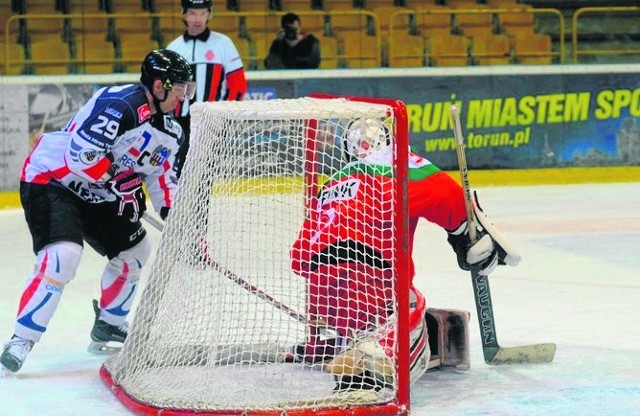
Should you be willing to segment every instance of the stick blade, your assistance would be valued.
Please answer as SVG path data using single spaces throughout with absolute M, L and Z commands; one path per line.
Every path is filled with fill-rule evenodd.
M 552 362 L 555 356 L 556 348 L 556 344 L 550 343 L 545 343 L 541 344 L 536 344 L 512 347 L 485 348 L 485 362 L 490 365 L 499 365 L 537 363 L 547 363 Z

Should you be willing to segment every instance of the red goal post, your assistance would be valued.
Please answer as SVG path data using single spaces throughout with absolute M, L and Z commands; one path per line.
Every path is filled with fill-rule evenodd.
M 139 414 L 166 415 L 407 415 L 410 409 L 409 374 L 409 271 L 407 197 L 408 153 L 408 121 L 405 105 L 400 100 L 314 94 L 305 98 L 261 101 L 197 103 L 192 106 L 191 147 L 180 182 L 175 205 L 167 221 L 124 348 L 105 362 L 100 371 L 101 379 L 123 404 Z M 341 141 L 348 125 L 355 119 L 383 118 L 391 131 L 393 155 L 391 203 L 393 220 L 393 294 L 385 301 L 394 310 L 387 323 L 394 337 L 390 385 L 379 391 L 334 392 L 335 375 L 325 373 L 322 363 L 290 361 L 296 345 L 303 345 L 318 324 L 308 318 L 309 282 L 293 273 L 290 266 L 290 248 L 308 211 L 315 208 L 315 198 L 323 182 L 342 167 Z

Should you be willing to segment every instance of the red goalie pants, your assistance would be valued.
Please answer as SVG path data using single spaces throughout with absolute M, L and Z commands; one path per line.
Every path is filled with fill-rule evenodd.
M 382 326 L 394 312 L 393 274 L 391 269 L 382 269 L 360 263 L 345 263 L 337 265 L 322 265 L 307 275 L 308 279 L 309 305 L 308 309 L 310 321 L 319 323 L 311 328 L 318 328 L 310 334 L 305 350 L 305 355 L 315 361 L 331 358 L 334 354 L 339 353 L 342 347 L 360 331 L 366 331 Z M 410 325 L 412 358 L 426 347 L 427 337 L 425 320 L 426 306 L 424 297 L 412 286 L 411 290 Z M 393 340 L 395 335 L 392 329 L 386 332 L 379 341 L 387 354 L 391 356 L 394 348 Z M 337 336 L 330 336 L 333 331 L 337 332 Z M 327 330 L 321 331 L 324 326 Z

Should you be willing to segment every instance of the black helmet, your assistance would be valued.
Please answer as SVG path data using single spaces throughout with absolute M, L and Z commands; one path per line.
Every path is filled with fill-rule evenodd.
M 183 0 L 181 1 L 182 9 L 182 14 L 186 13 L 187 9 L 192 9 L 190 8 L 197 9 L 205 8 L 209 11 L 211 11 L 212 5 L 212 1 L 210 0 Z
M 190 65 L 186 59 L 179 54 L 169 49 L 157 49 L 149 53 L 144 60 L 141 67 L 141 83 L 151 90 L 153 84 L 156 79 L 161 79 L 164 90 L 173 90 L 173 83 L 183 83 L 190 84 L 193 80 L 193 73 Z

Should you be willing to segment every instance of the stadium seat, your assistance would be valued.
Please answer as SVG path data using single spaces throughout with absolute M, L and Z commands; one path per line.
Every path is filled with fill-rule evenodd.
M 111 13 L 116 13 L 121 14 L 125 13 L 130 14 L 136 14 L 147 13 L 147 10 L 143 9 L 141 0 L 118 0 L 112 2 L 112 8 L 108 11 Z
M 24 68 L 24 49 L 22 45 L 16 42 L 9 42 L 9 55 L 7 56 L 6 45 L 3 43 L 0 49 L 0 75 L 20 75 Z M 8 60 L 9 68 L 7 68 L 7 57 Z
M 317 36 L 319 40 L 320 44 L 321 58 L 320 69 L 334 69 L 338 67 L 339 55 L 338 42 L 335 37 L 325 36 Z
M 9 2 L 4 2 L 0 3 L 0 29 L 1 27 L 0 33 L 4 33 L 6 24 L 10 17 L 12 17 L 13 13 L 11 6 Z
M 86 1 L 79 4 L 76 2 L 70 2 L 69 7 L 70 14 L 80 14 L 84 16 L 77 18 L 71 18 L 67 19 L 72 31 L 76 38 L 80 35 L 84 33 L 101 34 L 109 37 L 110 40 L 114 40 L 116 36 L 115 31 L 115 21 L 109 17 L 105 10 L 99 9 L 97 1 Z M 86 16 L 87 14 L 95 16 L 90 18 Z
M 358 8 L 354 8 L 352 0 L 322 0 L 322 6 L 323 10 L 332 11 L 340 10 L 344 10 L 349 11 L 358 10 Z
M 313 5 L 311 0 L 280 0 L 281 8 L 282 12 L 295 12 L 295 13 L 313 10 Z
M 517 11 L 500 13 L 498 16 L 498 25 L 500 33 L 510 36 L 515 36 L 522 31 L 534 32 L 534 14 L 524 11 L 524 8 Z
M 547 65 L 552 63 L 553 58 L 552 41 L 550 36 L 542 34 L 521 34 L 514 37 L 514 58 L 516 63 L 530 65 Z
M 174 14 L 176 15 L 159 17 L 157 20 L 157 25 L 159 33 L 158 37 L 162 46 L 165 46 L 174 39 L 184 33 L 185 29 L 184 22 L 180 14 Z M 167 12 L 161 12 L 165 14 Z
M 25 14 L 52 14 L 58 12 L 55 1 L 47 0 L 25 0 L 24 5 Z
M 53 16 L 62 15 L 54 7 L 55 2 L 48 0 L 30 0 L 25 3 L 26 7 L 25 9 L 27 17 L 27 24 L 31 33 L 55 33 L 60 34 L 62 30 L 63 22 L 62 18 L 52 18 Z M 36 15 L 47 15 L 52 17 L 47 18 L 45 17 L 40 18 L 30 17 Z
M 134 38 L 152 37 L 157 43 L 161 35 L 160 35 L 158 26 L 154 26 L 154 20 L 152 20 L 148 10 L 143 9 L 140 0 L 120 0 L 113 2 L 112 6 L 109 10 L 111 15 L 115 15 L 114 19 L 116 31 L 119 35 L 119 39 L 131 44 L 126 38 L 132 37 Z M 156 20 L 156 25 L 159 23 Z
M 386 33 L 390 28 L 392 17 L 394 20 L 394 29 L 404 29 L 408 30 L 410 25 L 409 22 L 411 18 L 410 15 L 402 13 L 394 16 L 394 13 L 401 12 L 406 12 L 411 10 L 404 7 L 388 6 L 382 6 L 367 10 L 371 11 L 377 16 L 380 29 L 382 33 Z
M 417 10 L 423 13 L 416 13 L 416 28 L 423 37 L 431 37 L 452 34 L 453 25 L 452 24 L 453 15 L 445 13 L 431 13 L 435 11 L 447 11 L 448 9 L 442 6 L 432 6 L 428 7 L 424 7 Z
M 149 11 L 153 13 L 181 13 L 181 0 L 149 0 Z M 219 8 L 214 0 L 213 5 L 214 11 L 222 11 L 224 10 Z
M 335 11 L 330 13 L 330 24 L 331 32 L 354 31 L 362 31 L 371 33 L 372 26 L 371 25 L 371 21 L 368 14 L 362 13 L 349 13 L 349 11 Z
M 382 7 L 398 7 L 400 6 L 396 6 L 396 1 L 392 0 L 366 0 L 365 3 L 365 7 L 370 10 Z
M 420 67 L 425 66 L 425 51 L 424 38 L 421 36 L 411 35 L 405 31 L 394 31 L 390 38 L 389 51 L 389 67 Z
M 140 64 L 149 52 L 159 47 L 158 42 L 151 38 L 151 33 L 147 30 L 145 33 L 139 32 L 122 33 L 116 43 L 116 55 L 118 58 L 118 62 L 122 64 L 123 71 L 128 72 L 135 72 L 139 71 Z
M 300 21 L 303 32 L 312 33 L 317 37 L 322 36 L 328 33 L 330 28 L 330 16 L 327 14 L 322 14 L 322 12 L 316 12 L 321 14 L 305 15 L 300 16 Z
M 264 14 L 262 15 L 252 15 L 239 17 L 239 21 L 244 25 L 244 32 L 241 28 L 240 33 L 246 32 L 251 33 L 261 32 L 274 38 L 280 29 L 280 16 L 273 14 Z
M 469 9 L 484 6 L 484 0 L 480 1 L 472 0 L 445 0 L 436 2 L 446 5 L 447 7 L 460 8 L 465 8 Z
M 454 29 L 457 34 L 461 34 L 467 37 L 472 37 L 478 35 L 484 35 L 493 33 L 494 29 L 493 14 L 489 13 L 478 12 L 488 7 L 478 4 L 474 2 L 455 2 L 455 9 L 460 12 L 454 15 Z M 475 12 L 472 10 L 478 10 Z
M 77 72 L 87 74 L 106 73 L 110 73 L 114 72 L 115 58 L 115 46 L 113 42 L 108 40 L 105 33 L 88 32 L 75 37 L 75 49 L 76 53 L 74 57 L 79 63 L 77 65 Z
M 269 2 L 268 0 L 237 0 L 238 7 L 238 11 L 245 12 L 263 12 L 270 11 Z
M 335 31 L 334 34 L 339 40 L 339 45 L 343 55 L 342 66 L 349 68 L 371 68 L 380 67 L 380 48 L 377 36 L 367 35 L 365 31 L 344 30 L 342 31 Z
M 240 28 L 241 18 L 235 15 L 231 16 L 220 16 L 214 14 L 208 23 L 208 27 L 213 31 L 219 32 L 231 37 L 236 36 L 240 34 Z M 183 23 L 182 29 L 180 33 L 184 33 L 185 27 Z
M 264 59 L 266 58 L 271 42 L 275 39 L 274 35 L 263 32 L 249 32 L 249 42 L 250 52 L 246 58 L 243 57 L 243 63 L 246 69 L 253 70 L 258 70 L 265 69 L 264 64 Z
M 432 66 L 468 66 L 469 56 L 468 57 L 470 43 L 469 39 L 463 36 L 447 34 L 438 34 L 424 39 L 428 55 L 428 63 Z
M 56 74 L 65 74 L 69 73 L 70 60 L 71 58 L 69 44 L 63 41 L 60 34 L 53 36 L 49 34 L 44 34 L 30 33 L 27 49 L 27 55 L 26 64 L 28 67 L 27 73 L 32 74 L 45 75 Z
M 106 6 L 105 2 L 92 0 L 79 1 L 75 0 L 68 0 L 68 7 L 69 13 L 97 14 L 103 13 L 107 13 Z
M 471 51 L 472 63 L 476 65 L 508 65 L 511 61 L 511 52 L 510 39 L 504 35 L 475 35 L 471 40 Z
M 491 8 L 516 8 L 514 9 L 521 8 L 526 6 L 529 7 L 523 3 L 519 3 L 518 0 L 486 0 L 486 5 Z

